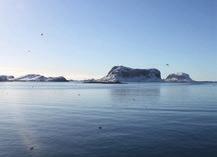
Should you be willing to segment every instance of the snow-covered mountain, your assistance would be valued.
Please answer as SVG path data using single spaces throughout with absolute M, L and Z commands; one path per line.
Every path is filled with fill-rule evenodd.
M 157 69 L 135 69 L 123 66 L 114 66 L 108 73 L 106 76 L 100 79 L 94 80 L 88 80 L 85 82 L 92 83 L 116 83 L 133 82 L 157 82 L 162 81 L 161 78 L 161 74 L 159 70 Z
M 169 74 L 165 80 L 167 82 L 192 82 L 193 81 L 189 75 L 190 74 L 187 74 L 182 72 L 180 73 L 175 73 Z
M 9 81 L 14 79 L 14 76 L 0 75 L 0 81 Z
M 58 77 L 46 77 L 42 75 L 36 74 L 27 74 L 29 75 L 22 76 L 14 79 L 14 81 L 29 82 L 67 82 L 67 80 L 63 77 L 62 76 Z

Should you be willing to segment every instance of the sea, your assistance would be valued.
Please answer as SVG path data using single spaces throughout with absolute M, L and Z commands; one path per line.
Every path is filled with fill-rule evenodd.
M 69 82 L 65 83 L 13 82 L 2 82 L 0 85 L 0 157 L 217 157 L 217 83 L 141 83 L 119 84 L 86 84 Z

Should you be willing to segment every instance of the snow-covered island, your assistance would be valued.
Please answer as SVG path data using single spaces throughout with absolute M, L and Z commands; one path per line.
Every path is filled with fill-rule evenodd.
M 46 77 L 42 75 L 36 74 L 29 74 L 27 75 L 15 78 L 12 76 L 1 75 L 0 77 L 0 81 L 8 81 L 23 82 L 67 82 L 69 81 L 65 78 L 61 76 L 57 77 Z
M 22 76 L 14 79 L 14 81 L 30 82 L 68 82 L 68 80 L 62 76 L 56 77 L 46 77 L 42 75 L 36 74 L 27 74 L 29 75 Z
M 169 74 L 165 80 L 167 82 L 193 82 L 193 81 L 190 76 L 191 75 L 181 72 L 179 73 L 175 73 Z
M 135 69 L 123 66 L 114 66 L 108 73 L 107 75 L 100 79 L 96 79 L 86 80 L 83 82 L 88 83 L 118 83 L 135 82 L 161 82 L 162 80 L 160 71 L 157 69 Z

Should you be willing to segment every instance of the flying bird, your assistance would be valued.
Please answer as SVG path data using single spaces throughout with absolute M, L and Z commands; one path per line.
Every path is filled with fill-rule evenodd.
M 166 66 L 169 66 L 169 64 L 166 64 Z
M 45 34 L 42 33 L 39 35 L 43 36 Z

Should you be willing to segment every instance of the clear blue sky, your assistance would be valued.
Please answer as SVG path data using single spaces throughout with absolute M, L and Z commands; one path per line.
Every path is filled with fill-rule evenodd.
M 217 0 L 0 0 L 0 74 L 14 74 L 15 76 L 30 73 L 38 73 L 51 76 L 58 75 L 63 75 L 69 78 L 81 79 L 85 78 L 100 77 L 106 74 L 111 67 L 115 65 L 123 65 L 136 68 L 158 68 L 162 73 L 163 78 L 170 73 L 175 72 L 185 72 L 190 74 L 195 80 L 217 80 Z M 39 35 L 44 32 L 44 36 Z M 170 66 L 166 66 L 167 62 Z

